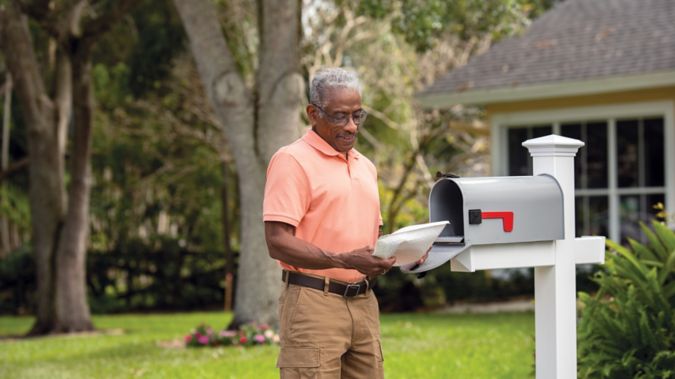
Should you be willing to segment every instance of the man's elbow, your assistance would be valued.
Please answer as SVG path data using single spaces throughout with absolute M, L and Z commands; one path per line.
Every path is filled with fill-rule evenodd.
M 274 244 L 274 243 L 268 240 L 267 241 L 268 252 L 269 256 L 273 259 L 278 260 L 280 259 L 279 250 Z
M 269 256 L 274 259 L 279 260 L 284 260 L 284 251 L 288 242 L 289 236 L 292 236 L 292 231 L 287 230 L 283 224 L 270 222 L 265 222 L 265 238 L 268 249 Z
M 278 260 L 282 260 L 282 242 L 277 235 L 266 235 L 266 242 L 269 256 L 273 259 Z

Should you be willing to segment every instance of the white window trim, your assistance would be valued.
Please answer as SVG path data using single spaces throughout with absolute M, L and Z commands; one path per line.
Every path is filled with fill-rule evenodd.
M 548 124 L 553 126 L 554 133 L 559 133 L 561 122 L 590 121 L 595 119 L 608 121 L 608 137 L 610 143 L 608 147 L 609 170 L 608 179 L 611 183 L 617 183 L 615 140 L 615 119 L 623 118 L 663 117 L 665 132 L 664 144 L 665 160 L 665 204 L 667 211 L 671 213 L 675 212 L 675 125 L 674 121 L 675 101 L 659 101 L 655 102 L 644 102 L 624 103 L 601 106 L 578 107 L 547 109 L 523 112 L 496 113 L 491 116 L 492 175 L 508 175 L 508 156 L 506 148 L 507 140 L 507 130 L 508 126 L 523 125 Z M 620 226 L 619 224 L 618 193 L 625 191 L 612 185 L 607 192 L 610 200 L 609 209 L 610 218 L 609 223 L 610 238 L 618 242 Z M 670 228 L 675 228 L 675 221 L 671 220 Z

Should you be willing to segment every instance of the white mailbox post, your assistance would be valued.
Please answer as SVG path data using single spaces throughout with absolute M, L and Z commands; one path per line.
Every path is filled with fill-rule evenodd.
M 535 267 L 536 379 L 559 379 L 576 378 L 576 264 L 604 263 L 605 237 L 575 237 L 574 158 L 579 148 L 584 145 L 582 141 L 554 135 L 524 141 L 533 159 L 533 177 L 444 178 L 435 183 L 430 194 L 430 221 L 451 221 L 433 246 L 425 263 L 417 267 L 401 267 L 404 272 L 417 273 L 427 271 L 450 261 L 452 270 L 468 272 L 487 269 Z

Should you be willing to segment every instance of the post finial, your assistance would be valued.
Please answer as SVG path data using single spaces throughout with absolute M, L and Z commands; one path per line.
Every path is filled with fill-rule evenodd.
M 585 143 L 579 140 L 574 139 L 553 134 L 547 136 L 531 139 L 522 143 L 522 145 L 528 149 L 531 156 L 536 157 L 546 156 L 573 157 L 575 156 L 579 148 L 585 145 Z

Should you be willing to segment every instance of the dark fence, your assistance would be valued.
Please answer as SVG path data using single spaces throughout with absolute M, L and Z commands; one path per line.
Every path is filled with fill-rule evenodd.
M 225 277 L 225 260 L 223 252 L 192 252 L 171 243 L 165 243 L 159 248 L 153 249 L 139 244 L 122 250 L 106 252 L 92 251 L 87 255 L 87 283 L 90 307 L 94 313 L 105 313 L 152 310 L 157 311 L 204 309 L 222 307 L 224 302 Z M 33 258 L 28 249 L 15 251 L 0 261 L 0 314 L 25 314 L 34 309 L 35 269 Z

